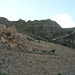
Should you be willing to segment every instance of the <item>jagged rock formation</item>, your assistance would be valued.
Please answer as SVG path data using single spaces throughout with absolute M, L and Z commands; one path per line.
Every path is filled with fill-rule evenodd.
M 12 44 L 10 44 L 14 42 L 11 42 L 13 40 L 15 43 L 15 37 L 16 33 L 14 27 L 13 29 L 13 25 L 12 27 L 7 27 L 3 25 L 0 25 L 0 41 L 6 45 L 8 45 L 12 46 Z
M 9 50 L 15 49 L 19 49 L 17 48 L 22 49 L 22 47 L 23 45 L 23 48 L 27 48 L 23 43 L 23 41 L 20 41 L 23 39 L 18 37 L 20 36 L 18 36 L 14 25 L 12 26 L 7 27 L 7 26 L 0 24 L 0 47 L 4 49 L 6 48 L 7 49 L 11 49 Z M 26 49 L 24 49 L 24 50 L 25 50 Z

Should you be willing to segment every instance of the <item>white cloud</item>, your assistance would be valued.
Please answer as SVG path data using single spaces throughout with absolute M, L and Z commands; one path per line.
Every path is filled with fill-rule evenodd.
M 71 16 L 70 16 L 66 13 L 64 14 L 58 14 L 52 17 L 51 19 L 57 22 L 61 27 L 66 28 L 70 28 L 68 27 L 72 28 L 70 27 L 75 27 L 75 24 Z

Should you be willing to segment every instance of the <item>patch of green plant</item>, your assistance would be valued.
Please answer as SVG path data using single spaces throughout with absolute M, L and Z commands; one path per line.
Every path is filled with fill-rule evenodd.
M 68 43 L 67 42 L 63 42 L 64 43 L 60 43 L 62 44 L 60 45 L 67 46 Z
M 14 38 L 15 38 L 15 35 L 11 36 Z
M 33 53 L 33 51 L 26 50 L 28 51 L 25 52 L 29 53 Z
M 44 40 L 42 37 L 38 36 L 36 36 L 36 39 L 39 40 Z
M 55 51 L 53 50 L 49 51 L 42 51 L 39 53 L 43 54 L 46 54 L 55 55 Z
M 6 33 L 8 37 L 9 36 L 12 34 L 9 32 Z
M 52 54 L 51 55 L 55 54 L 55 52 L 49 51 L 48 54 Z
M 12 75 L 12 74 L 0 73 L 0 75 Z
M 73 37 L 72 33 L 71 35 L 70 35 L 65 38 L 69 39 L 72 39 Z
M 9 38 L 7 39 L 11 41 L 13 39 L 14 38 Z
M 63 75 L 60 73 L 56 74 L 59 75 Z
M 24 51 L 28 53 L 32 53 L 43 54 L 53 55 L 57 55 L 55 53 L 55 50 L 48 51 L 44 51 L 32 50 L 26 50 Z
M 48 51 L 41 51 L 42 54 L 48 54 Z

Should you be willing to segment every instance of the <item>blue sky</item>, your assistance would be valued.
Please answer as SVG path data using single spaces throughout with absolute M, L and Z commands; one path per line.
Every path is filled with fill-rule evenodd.
M 74 27 L 75 25 L 75 8 L 74 10 L 75 4 L 75 0 L 0 0 L 0 17 L 5 17 L 10 20 L 17 20 L 21 18 L 22 19 L 27 21 L 28 20 L 33 20 L 37 19 L 35 20 L 47 19 L 51 19 L 56 21 L 60 24 L 61 24 L 62 27 L 67 27 L 65 28 L 70 27 Z M 65 21 L 63 21 L 63 17 L 64 19 L 65 17 Z M 61 18 L 61 23 L 58 21 L 60 21 Z M 62 22 L 63 22 L 65 23 L 63 25 Z M 67 24 L 67 22 L 70 22 L 70 23 Z M 62 19 L 61 17 L 62 15 Z M 71 19 L 71 22 L 70 21 Z

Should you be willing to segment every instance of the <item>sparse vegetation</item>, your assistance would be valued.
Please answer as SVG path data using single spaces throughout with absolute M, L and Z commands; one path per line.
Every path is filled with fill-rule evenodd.
M 60 73 L 58 74 L 56 75 L 63 75 Z
M 44 40 L 42 37 L 38 36 L 36 36 L 36 39 L 39 40 Z
M 55 53 L 55 49 L 50 51 L 40 51 L 36 48 L 31 49 L 33 50 L 27 50 L 24 52 L 31 53 L 40 54 L 44 54 L 53 55 L 57 55 Z
M 12 74 L 0 73 L 0 75 L 12 75 Z
M 12 34 L 9 32 L 6 33 L 8 37 L 9 36 Z
M 67 42 L 62 42 L 64 43 L 60 43 L 62 44 L 60 45 L 67 46 Z

